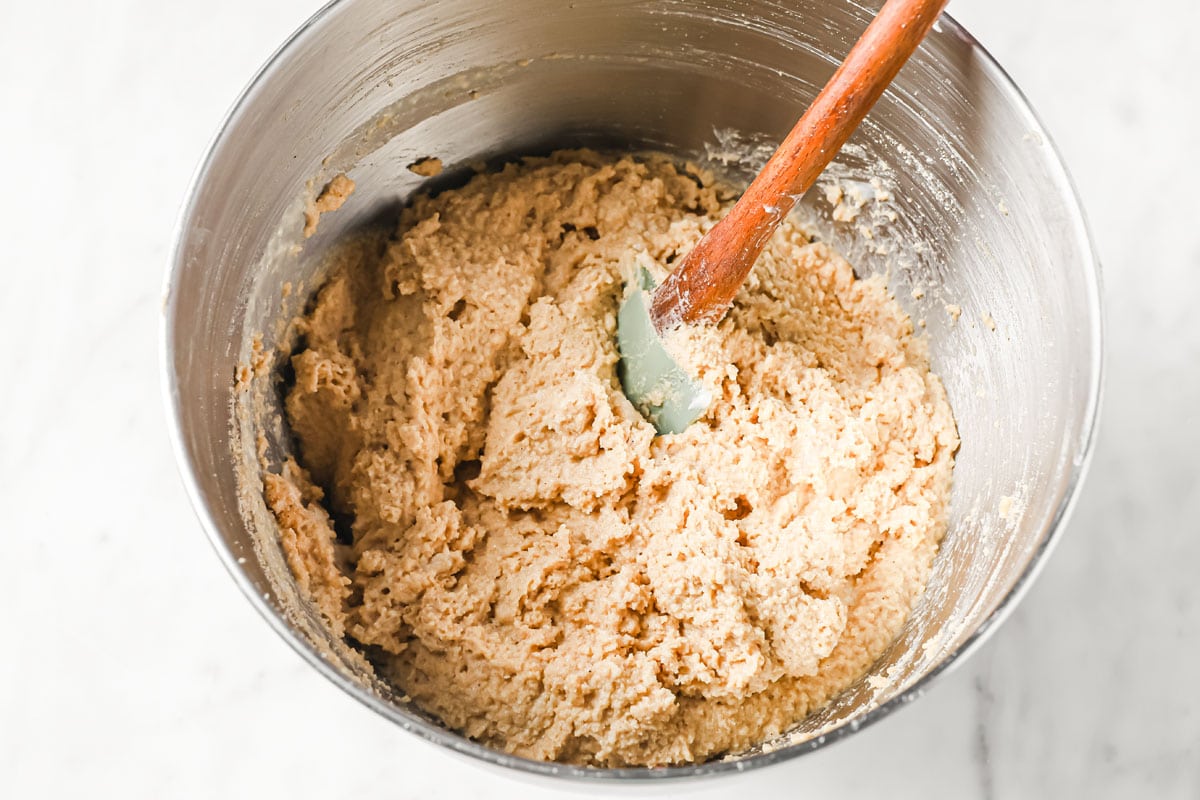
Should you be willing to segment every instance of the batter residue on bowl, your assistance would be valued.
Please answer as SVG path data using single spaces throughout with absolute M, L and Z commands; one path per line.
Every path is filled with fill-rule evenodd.
M 879 278 L 859 280 L 841 257 L 788 223 L 772 242 L 721 325 L 687 331 L 683 347 L 715 399 L 706 416 L 680 435 L 659 437 L 621 394 L 613 329 L 624 276 L 640 263 L 661 278 L 726 208 L 711 182 L 661 159 L 612 158 L 580 150 L 533 159 L 473 178 L 464 188 L 413 200 L 393 235 L 365 236 L 346 243 L 301 330 L 285 412 L 299 446 L 298 458 L 265 482 L 291 567 L 334 631 L 361 645 L 383 675 L 447 725 L 481 742 L 528 757 L 604 766 L 676 764 L 743 749 L 786 729 L 861 676 L 897 633 L 927 579 L 945 524 L 957 432 L 947 400 L 908 319 Z

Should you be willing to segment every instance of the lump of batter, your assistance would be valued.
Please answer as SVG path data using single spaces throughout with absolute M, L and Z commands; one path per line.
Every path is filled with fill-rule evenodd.
M 303 230 L 303 235 L 306 239 L 315 234 L 322 214 L 338 210 L 348 200 L 355 188 L 355 182 L 343 174 L 339 174 L 332 179 L 315 198 L 311 199 L 306 206 L 304 214 L 305 224 Z
M 683 331 L 688 362 L 716 398 L 705 416 L 680 435 L 657 437 L 619 388 L 614 332 L 623 276 L 644 265 L 660 280 L 727 208 L 709 180 L 661 159 L 611 158 L 583 150 L 523 161 L 473 178 L 464 188 L 414 200 L 394 233 L 348 241 L 306 318 L 285 408 L 300 456 L 265 482 L 293 573 L 336 632 L 362 647 L 385 678 L 450 727 L 486 744 L 527 757 L 603 766 L 677 764 L 738 751 L 782 732 L 860 677 L 898 632 L 927 577 L 944 528 L 957 433 L 944 392 L 907 317 L 878 278 L 858 280 L 842 257 L 785 223 L 720 325 Z

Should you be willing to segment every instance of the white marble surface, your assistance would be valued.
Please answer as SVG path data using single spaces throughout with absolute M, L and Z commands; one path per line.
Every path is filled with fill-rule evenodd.
M 0 6 L 0 142 L 5 180 L 0 195 L 4 261 L 0 305 L 0 522 L 7 543 L 0 561 L 0 600 L 5 616 L 0 673 L 0 797 L 404 797 L 552 797 L 455 759 L 398 731 L 317 676 L 257 617 L 219 565 L 187 505 L 167 443 L 158 390 L 156 324 L 170 231 L 191 171 L 220 117 L 254 69 L 317 5 L 316 0 L 211 0 L 202 4 L 124 0 L 33 3 L 9 1 Z M 1200 185 L 1200 49 L 1194 40 L 1200 8 L 1189 0 L 1141 2 L 1119 14 L 1089 0 L 953 0 L 953 11 L 1014 75 L 1055 135 L 1082 193 L 1106 269 L 1109 369 L 1105 412 L 1094 466 L 1067 535 L 1021 607 L 984 649 L 915 704 L 844 743 L 785 765 L 699 789 L 695 795 L 966 798 L 1200 798 L 1200 702 L 1189 684 L 1200 672 L 1200 322 L 1200 205 L 1193 187 Z

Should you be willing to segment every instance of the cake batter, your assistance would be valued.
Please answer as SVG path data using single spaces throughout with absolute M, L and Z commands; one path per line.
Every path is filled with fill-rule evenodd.
M 945 526 L 957 434 L 945 393 L 910 322 L 880 278 L 856 279 L 847 261 L 787 222 L 768 247 L 721 324 L 686 330 L 673 342 L 715 397 L 708 413 L 682 434 L 659 437 L 621 393 L 614 323 L 624 280 L 640 264 L 662 278 L 730 204 L 709 178 L 662 158 L 616 158 L 577 150 L 529 160 L 475 177 L 461 189 L 414 199 L 392 236 L 365 236 L 345 243 L 301 330 L 285 407 L 299 455 L 265 483 L 292 571 L 335 631 L 363 648 L 383 676 L 450 727 L 480 742 L 526 757 L 600 766 L 680 764 L 744 749 L 788 728 L 860 677 L 897 634 L 926 580 Z

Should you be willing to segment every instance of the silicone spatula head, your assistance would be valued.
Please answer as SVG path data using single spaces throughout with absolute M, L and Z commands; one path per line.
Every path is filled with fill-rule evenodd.
M 620 355 L 620 377 L 623 391 L 639 412 L 651 422 L 660 435 L 680 433 L 706 412 L 712 400 L 711 393 L 689 375 L 668 352 L 650 316 L 648 292 L 654 289 L 652 277 L 640 267 L 635 286 L 631 287 L 618 313 L 617 342 Z

